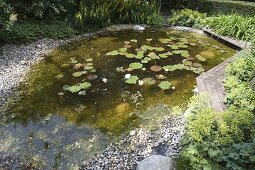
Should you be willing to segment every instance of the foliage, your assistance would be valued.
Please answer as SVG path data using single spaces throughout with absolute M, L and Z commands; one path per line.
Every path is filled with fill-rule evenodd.
M 253 52 L 244 52 L 230 64 L 227 66 L 226 70 L 226 74 L 225 87 L 227 92 L 226 96 L 226 101 L 228 105 L 234 105 L 241 108 L 245 108 L 249 110 L 250 111 L 254 111 L 255 109 L 255 94 L 251 87 L 249 83 L 253 76 L 253 72 L 255 69 L 255 53 Z
M 76 16 L 76 23 L 81 27 L 87 27 L 91 26 L 95 27 L 103 27 L 111 23 L 116 24 L 131 23 L 135 24 L 136 23 L 147 23 L 152 25 L 159 26 L 162 22 L 161 18 L 156 18 L 156 16 L 159 16 L 159 5 L 157 0 L 134 0 L 130 1 L 122 0 L 88 0 L 82 0 L 80 4 L 80 9 Z
M 203 19 L 205 19 L 206 15 L 206 14 L 198 12 L 199 11 L 195 11 L 188 9 L 184 9 L 179 11 L 172 11 L 172 14 L 168 21 L 170 25 L 175 26 L 179 26 L 196 27 L 200 27 L 202 24 Z
M 15 43 L 20 42 L 31 42 L 37 40 L 41 38 L 54 38 L 52 39 L 62 38 L 73 35 L 77 32 L 67 24 L 63 22 L 59 21 L 52 21 L 48 22 L 44 21 L 29 21 L 25 22 L 23 21 L 19 21 L 14 23 L 13 27 L 9 30 L 5 30 L 1 32 L 0 33 L 0 38 L 1 42 Z
M 230 0 L 195 0 L 197 1 L 191 0 L 186 0 L 189 1 L 185 4 L 187 4 L 185 7 L 195 10 L 197 10 L 201 12 L 206 13 L 210 15 L 226 14 L 230 14 L 234 11 L 237 13 L 247 16 L 254 16 L 255 14 L 255 3 L 253 2 L 236 1 Z
M 252 157 L 254 150 L 248 150 L 243 146 L 254 146 L 254 142 L 253 139 L 255 130 L 254 125 L 254 115 L 247 110 L 238 108 L 231 106 L 227 111 L 220 113 L 214 111 L 211 107 L 207 96 L 203 95 L 195 96 L 191 99 L 191 103 L 189 105 L 190 111 L 186 114 L 188 122 L 186 135 L 183 141 L 184 148 L 181 154 L 182 159 L 187 160 L 191 169 L 212 169 L 210 161 L 216 162 L 228 169 L 248 169 L 254 166 L 254 157 Z
M 230 36 L 237 39 L 245 40 L 250 41 L 254 41 L 255 33 L 255 16 L 252 17 L 244 16 L 241 15 L 236 13 L 236 14 L 225 15 L 221 15 L 210 17 L 207 18 L 206 21 L 205 21 L 208 26 L 218 33 L 225 36 Z
M 17 15 L 12 13 L 12 9 L 10 5 L 8 5 L 5 1 L 1 0 L 0 3 L 0 31 L 5 29 L 9 29 L 9 28 L 17 19 Z
M 161 27 L 162 27 L 164 22 L 164 20 L 162 16 L 158 14 L 154 14 L 149 16 L 148 16 L 146 24 L 147 24 L 153 27 L 158 27 L 156 28 Z

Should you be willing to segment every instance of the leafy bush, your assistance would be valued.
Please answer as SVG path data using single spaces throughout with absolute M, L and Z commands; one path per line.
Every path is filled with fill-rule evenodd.
M 188 9 L 182 9 L 184 10 L 177 11 L 173 11 L 171 16 L 168 21 L 170 25 L 175 26 L 179 26 L 196 27 L 201 27 L 203 20 L 204 19 L 206 18 L 206 14 L 198 12 L 199 11 L 195 11 Z
M 239 57 L 235 59 L 232 63 L 228 65 L 225 71 L 226 73 L 225 88 L 227 93 L 226 94 L 226 101 L 229 106 L 232 105 L 236 106 L 240 108 L 245 108 L 252 112 L 255 110 L 255 93 L 252 89 L 249 82 L 253 77 L 253 72 L 255 69 L 255 53 L 253 52 L 243 52 Z
M 147 24 L 154 27 L 162 27 L 164 23 L 164 20 L 162 16 L 157 14 L 154 14 L 150 16 L 149 15 L 146 23 Z
M 52 39 L 62 38 L 73 35 L 77 32 L 67 24 L 65 22 L 59 21 L 52 21 L 48 22 L 44 21 L 17 21 L 19 22 L 15 22 L 12 28 L 12 29 L 0 32 L 0 42 L 7 43 L 27 42 L 31 42 L 37 40 L 41 38 L 54 38 Z
M 255 142 L 253 139 L 255 134 L 254 121 L 254 115 L 247 110 L 238 108 L 231 106 L 227 111 L 220 113 L 216 112 L 211 108 L 210 103 L 204 95 L 195 96 L 191 99 L 191 103 L 189 104 L 190 112 L 186 115 L 188 122 L 186 135 L 183 141 L 184 148 L 181 154 L 181 158 L 187 161 L 189 169 L 212 169 L 211 165 L 211 161 L 216 162 L 227 169 L 248 169 L 255 166 L 254 155 L 254 150 L 247 150 L 244 146 L 254 147 Z
M 4 29 L 9 29 L 9 28 L 17 19 L 17 15 L 13 14 L 12 13 L 12 9 L 10 5 L 9 5 L 4 1 L 0 1 L 0 31 Z
M 254 41 L 255 33 L 255 16 L 251 17 L 248 17 L 237 14 L 232 14 L 230 15 L 220 15 L 212 17 L 208 17 L 206 20 L 206 24 L 215 31 L 220 34 L 226 36 L 230 36 L 235 38 L 238 39 L 250 41 Z
M 254 1 L 252 2 L 237 1 L 227 0 L 188 0 L 187 6 L 186 7 L 191 9 L 200 11 L 201 12 L 205 12 L 210 15 L 226 14 L 230 14 L 234 12 L 244 15 L 253 16 L 255 15 L 255 5 Z

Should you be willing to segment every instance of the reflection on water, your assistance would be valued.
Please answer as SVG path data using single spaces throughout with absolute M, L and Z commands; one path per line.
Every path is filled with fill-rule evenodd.
M 170 108 L 177 105 L 184 107 L 192 93 L 195 83 L 196 74 L 188 70 L 178 70 L 170 72 L 161 71 L 157 72 L 150 71 L 150 67 L 154 65 L 164 66 L 182 63 L 185 58 L 177 54 L 167 58 L 154 60 L 144 65 L 142 70 L 135 70 L 129 73 L 142 79 L 148 77 L 156 79 L 156 85 L 146 86 L 132 85 L 125 83 L 125 76 L 128 72 L 116 72 L 117 67 L 128 68 L 130 63 L 140 61 L 139 59 L 120 56 L 105 56 L 109 52 L 121 48 L 125 45 L 124 41 L 135 40 L 129 50 L 133 53 L 143 45 L 154 47 L 163 47 L 165 52 L 174 50 L 159 42 L 159 38 L 171 38 L 176 40 L 187 41 L 185 49 L 189 52 L 192 62 L 200 63 L 207 70 L 211 68 L 234 54 L 234 50 L 227 47 L 210 38 L 193 33 L 171 30 L 149 30 L 142 32 L 125 31 L 112 33 L 73 43 L 63 46 L 48 55 L 45 60 L 34 66 L 19 90 L 19 97 L 14 104 L 6 105 L 5 115 L 16 114 L 12 119 L 0 124 L 4 124 L 0 129 L 1 134 L 0 141 L 5 144 L 0 147 L 0 153 L 17 153 L 21 160 L 29 158 L 36 161 L 40 166 L 65 168 L 77 165 L 81 158 L 86 158 L 100 151 L 110 142 L 131 129 L 138 127 L 145 122 L 154 126 L 155 121 L 143 121 L 157 119 L 162 116 L 161 111 L 152 113 L 147 110 L 162 103 Z M 64 90 L 63 87 L 90 80 L 91 87 L 80 95 Z M 79 71 L 81 65 L 89 61 L 95 70 L 89 79 L 87 75 L 75 77 L 72 73 Z M 169 81 L 176 89 L 162 90 L 157 86 L 162 80 L 158 79 L 159 73 L 167 77 L 163 81 Z M 207 60 L 202 62 L 195 59 L 195 55 L 200 55 Z

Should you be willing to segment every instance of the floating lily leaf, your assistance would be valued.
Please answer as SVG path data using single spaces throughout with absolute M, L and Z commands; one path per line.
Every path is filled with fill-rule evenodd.
M 152 60 L 151 58 L 147 57 L 146 57 L 142 59 L 141 62 L 141 63 L 145 64 Z
M 162 81 L 159 85 L 159 86 L 162 90 L 166 90 L 170 89 L 170 88 L 172 84 L 170 82 L 166 81 Z
M 78 85 L 73 85 L 75 86 L 71 86 L 68 90 L 72 93 L 76 93 L 80 91 L 81 89 L 82 88 Z
M 160 72 L 162 69 L 162 67 L 157 65 L 154 65 L 149 68 L 154 72 Z
M 82 76 L 83 74 L 83 72 L 75 72 L 71 75 L 74 75 L 72 76 L 76 78 Z
M 192 62 L 187 60 L 185 60 L 181 62 L 183 63 L 183 64 L 187 66 L 192 66 Z
M 179 48 L 188 48 L 188 45 L 180 44 L 182 45 L 178 45 Z
M 178 64 L 174 65 L 175 68 L 179 70 L 181 70 L 185 67 L 184 66 L 183 64 Z
M 128 53 L 127 55 L 126 53 L 126 58 L 135 58 L 135 55 L 130 53 Z
M 109 52 L 105 55 L 110 56 L 114 56 L 119 55 L 119 52 L 116 50 Z
M 74 58 L 70 58 L 70 62 L 73 64 L 75 64 L 79 62 Z
M 152 41 L 154 39 L 149 38 L 147 39 L 145 40 L 147 41 Z
M 169 51 L 165 53 L 165 54 L 169 56 L 173 55 L 173 53 Z
M 124 45 L 125 43 L 126 45 L 131 43 L 129 42 L 131 41 L 124 41 Z
M 168 58 L 168 55 L 164 53 L 163 54 L 159 54 L 159 57 L 162 58 Z
M 195 43 L 188 43 L 192 46 L 197 46 L 197 44 Z
M 64 75 L 62 74 L 58 74 L 60 75 L 55 76 L 55 78 L 60 79 L 64 78 Z
M 117 67 L 116 70 L 118 72 L 125 72 L 125 69 L 122 67 Z
M 85 90 L 91 87 L 91 83 L 88 82 L 84 82 L 80 84 L 80 88 Z
M 125 56 L 129 53 L 125 52 L 120 52 L 119 55 L 124 56 Z
M 96 72 L 96 69 L 93 69 L 89 70 L 89 72 L 94 73 Z
M 143 66 L 143 64 L 136 62 L 129 64 L 129 67 L 133 69 L 141 69 Z
M 82 96 L 83 94 L 83 96 L 87 94 L 85 90 L 82 90 L 77 93 Z
M 158 75 L 156 75 L 156 78 L 160 80 L 165 79 L 167 77 L 161 74 Z
M 204 62 L 205 60 L 206 62 L 206 58 L 205 58 L 200 55 L 196 55 L 195 57 L 200 61 Z
M 162 68 L 167 72 L 170 71 L 175 71 L 176 69 L 176 67 L 172 65 L 167 65 Z
M 189 57 L 185 59 L 191 61 L 195 59 L 193 57 Z
M 137 84 L 137 81 L 140 79 L 136 76 L 132 76 L 124 82 L 128 83 L 126 84 Z
M 142 45 L 144 46 L 141 46 L 141 49 L 145 51 L 147 51 L 150 46 L 146 45 Z
M 143 79 L 143 84 L 146 85 L 154 85 L 156 82 L 157 81 L 153 78 L 148 77 Z
M 86 65 L 84 68 L 84 70 L 87 70 L 88 71 L 93 69 L 95 67 Z
M 74 69 L 80 69 L 83 65 L 80 63 L 78 63 L 74 65 Z
M 127 50 L 127 48 L 121 48 L 120 47 L 119 52 L 126 52 Z
M 160 42 L 164 44 L 167 44 L 171 42 L 173 40 L 169 39 L 159 39 Z
M 93 60 L 93 58 L 90 58 L 86 59 L 86 62 L 92 62 Z
M 93 66 L 93 63 L 88 63 L 85 65 L 92 66 Z
M 140 59 L 142 59 L 144 56 L 144 52 L 140 51 L 139 51 L 135 57 L 135 58 Z
M 171 49 L 175 50 L 179 49 L 179 47 L 175 45 L 168 45 L 170 44 L 166 45 L 166 46 L 171 48 Z
M 87 77 L 88 80 L 93 81 L 91 80 L 95 80 L 99 77 L 97 75 L 93 74 L 89 74 Z
M 148 54 L 148 58 L 149 57 L 154 60 L 156 59 L 160 59 L 159 56 L 155 55 L 157 54 L 153 52 L 151 52 Z
M 201 67 L 202 65 L 198 63 L 193 63 L 193 66 L 196 67 Z
M 191 55 L 187 52 L 183 52 L 182 54 L 181 52 L 181 56 L 185 58 L 187 58 Z
M 68 85 L 64 85 L 63 88 L 63 90 L 67 91 L 68 89 L 69 91 L 70 86 Z
M 156 47 L 155 50 L 160 52 L 166 50 L 162 47 Z
M 131 39 L 130 42 L 138 43 L 137 42 L 137 40 L 135 39 Z

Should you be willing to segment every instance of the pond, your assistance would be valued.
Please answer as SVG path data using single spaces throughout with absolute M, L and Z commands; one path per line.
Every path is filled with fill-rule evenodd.
M 160 118 L 170 113 L 150 111 L 160 105 L 166 106 L 171 110 L 175 105 L 184 110 L 196 84 L 195 77 L 220 63 L 234 54 L 234 50 L 206 36 L 194 33 L 169 29 L 156 30 L 150 29 L 142 32 L 128 30 L 124 31 L 107 33 L 69 44 L 60 47 L 45 57 L 43 61 L 33 66 L 24 81 L 16 92 L 9 100 L 4 108 L 4 115 L 12 115 L 11 118 L 3 119 L 0 127 L 1 139 L 0 153 L 4 154 L 9 153 L 17 156 L 25 164 L 31 164 L 48 169 L 55 168 L 65 169 L 77 166 L 82 158 L 87 159 L 95 154 L 100 152 L 111 142 L 118 141 L 118 138 L 133 129 L 140 127 L 154 128 Z

